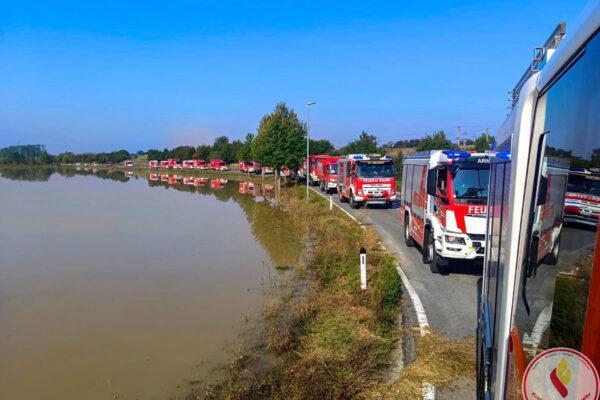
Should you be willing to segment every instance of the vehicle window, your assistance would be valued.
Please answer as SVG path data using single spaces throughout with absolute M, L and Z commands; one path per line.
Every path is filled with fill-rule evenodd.
M 413 171 L 414 165 L 407 165 L 406 167 L 405 165 L 406 177 L 406 181 L 405 190 L 404 194 L 405 202 L 411 204 L 412 202 L 412 191 Z
M 370 177 L 394 177 L 393 168 L 393 164 L 388 162 L 388 163 L 377 164 L 373 163 L 358 163 L 358 168 L 357 173 L 359 177 L 369 178 Z
M 440 168 L 437 172 L 437 188 L 441 195 L 443 196 L 447 196 L 447 169 L 445 168 Z
M 329 173 L 332 174 L 337 174 L 338 172 L 338 165 L 336 164 L 330 164 L 329 167 Z
M 591 326 L 586 327 L 588 291 L 591 275 L 600 273 L 599 267 L 595 268 L 593 262 L 600 206 L 596 176 L 600 168 L 600 38 L 597 34 L 586 46 L 583 54 L 537 101 L 534 131 L 546 141 L 536 169 L 536 192 L 532 199 L 532 204 L 528 251 L 520 283 L 520 293 L 515 316 L 526 353 L 530 358 L 546 348 L 563 346 L 585 351 L 586 341 L 593 340 L 592 335 L 586 335 Z
M 489 169 L 464 168 L 459 165 L 451 167 L 452 185 L 455 199 L 460 200 L 459 202 L 476 202 L 485 203 L 488 193 Z

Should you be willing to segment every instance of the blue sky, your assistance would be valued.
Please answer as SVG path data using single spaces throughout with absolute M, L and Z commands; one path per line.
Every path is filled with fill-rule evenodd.
M 318 101 L 311 111 L 311 132 L 314 137 L 327 138 L 339 146 L 356 137 L 362 129 L 378 136 L 380 142 L 419 137 L 434 130 L 445 129 L 453 138 L 457 124 L 473 136 L 487 126 L 493 132 L 505 118 L 508 94 L 531 59 L 534 47 L 541 44 L 560 20 L 567 19 L 567 30 L 586 2 L 582 0 L 484 1 L 293 1 L 215 1 L 126 1 L 6 1 L 0 3 L 0 146 L 22 143 L 46 143 L 50 152 L 73 151 L 135 150 L 189 144 L 211 143 L 215 136 L 243 137 L 246 132 L 254 132 L 262 115 L 271 111 L 277 102 L 286 101 L 304 120 L 306 100 Z

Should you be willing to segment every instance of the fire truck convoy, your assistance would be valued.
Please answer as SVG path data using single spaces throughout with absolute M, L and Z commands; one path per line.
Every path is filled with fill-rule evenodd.
M 428 263 L 433 273 L 443 272 L 448 264 L 448 259 L 483 260 L 485 249 L 485 242 L 488 182 L 489 174 L 489 158 L 488 154 L 446 150 L 411 153 L 403 160 L 403 174 L 399 217 L 404 227 L 404 239 L 407 246 L 412 248 L 416 243 L 422 248 L 423 262 Z
M 567 33 L 564 22 L 558 26 L 543 46 L 537 49 L 532 62 L 512 92 L 512 110 L 497 134 L 495 152 L 490 155 L 490 176 L 485 257 L 480 301 L 478 306 L 477 349 L 477 399 L 487 399 L 597 398 L 597 378 L 582 379 L 584 370 L 600 370 L 600 228 L 598 224 L 598 175 L 594 173 L 600 165 L 600 2 L 596 0 L 589 4 L 572 30 Z M 527 373 L 550 354 L 562 354 L 563 366 L 545 365 L 547 373 L 539 375 L 535 395 L 530 392 Z M 559 379 L 555 376 L 556 368 L 561 368 Z M 576 354 L 571 359 L 564 354 Z
M 366 154 L 351 154 L 338 159 L 337 190 L 340 202 L 349 202 L 352 208 L 360 208 L 363 204 L 368 205 L 375 204 L 384 205 L 389 208 L 396 199 L 396 189 L 392 158 L 388 156 L 382 156 L 378 154 L 364 155 Z

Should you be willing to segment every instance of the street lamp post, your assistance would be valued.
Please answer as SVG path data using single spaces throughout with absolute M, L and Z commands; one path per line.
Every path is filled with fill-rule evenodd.
M 309 136 L 310 128 L 310 107 L 317 103 L 314 101 L 309 101 L 307 104 L 307 127 L 306 150 L 306 168 L 305 172 L 306 184 L 306 196 L 308 201 L 309 195 L 309 179 L 310 173 L 309 158 L 309 140 L 310 134 Z

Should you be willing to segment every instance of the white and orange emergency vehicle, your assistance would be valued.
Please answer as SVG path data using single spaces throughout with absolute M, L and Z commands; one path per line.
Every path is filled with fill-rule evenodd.
M 590 172 L 600 168 L 600 43 L 600 1 L 596 0 L 589 3 L 572 29 L 566 30 L 566 23 L 559 24 L 542 46 L 536 48 L 533 59 L 527 61 L 527 69 L 512 91 L 512 108 L 507 119 L 495 135 L 495 152 L 490 155 L 490 176 L 485 257 L 478 310 L 477 347 L 477 400 L 526 399 L 591 399 L 599 397 L 600 337 L 600 228 L 593 216 L 593 194 L 598 188 Z
M 352 208 L 360 208 L 363 204 L 368 205 L 377 204 L 391 207 L 396 198 L 396 189 L 392 158 L 388 156 L 382 156 L 378 154 L 351 154 L 338 159 L 337 189 L 340 202 L 349 202 Z
M 410 154 L 403 160 L 403 172 L 399 218 L 404 227 L 404 238 L 407 246 L 412 247 L 417 243 L 422 249 L 423 261 L 430 264 L 431 271 L 435 273 L 444 271 L 448 264 L 448 259 L 484 260 L 489 166 L 489 155 L 482 153 L 471 153 L 463 151 L 436 150 Z

